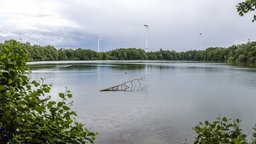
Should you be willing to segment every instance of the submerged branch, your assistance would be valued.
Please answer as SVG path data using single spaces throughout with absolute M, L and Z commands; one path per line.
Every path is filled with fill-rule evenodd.
M 124 83 L 117 85 L 104 89 L 100 90 L 101 92 L 106 91 L 132 91 L 139 90 L 142 86 L 141 80 L 142 81 L 146 80 L 145 79 L 145 77 L 141 77 L 139 78 L 138 78 L 124 82 Z

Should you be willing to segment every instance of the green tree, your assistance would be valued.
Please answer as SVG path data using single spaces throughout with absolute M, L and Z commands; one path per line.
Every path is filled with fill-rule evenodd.
M 59 101 L 52 101 L 50 93 L 51 85 L 45 84 L 43 80 L 39 81 L 32 81 L 28 78 L 29 70 L 26 64 L 28 57 L 24 46 L 13 40 L 5 41 L 4 44 L 0 45 L 0 139 L 1 143 L 93 143 L 95 138 L 95 133 L 91 132 L 75 119 L 76 113 L 71 110 L 72 102 L 70 99 L 72 95 L 68 89 L 63 93 L 59 93 Z
M 155 52 L 151 52 L 153 51 L 147 53 L 148 60 L 157 60 L 157 56 L 156 56 Z
M 22 44 L 22 46 L 26 47 L 27 52 L 29 55 L 29 61 L 40 61 L 63 60 L 121 60 L 181 60 L 198 61 L 221 62 L 227 62 L 231 64 L 247 66 L 256 66 L 256 42 L 249 42 L 245 44 L 235 45 L 227 48 L 217 47 L 211 47 L 204 50 L 190 50 L 183 52 L 178 52 L 167 50 L 160 49 L 159 51 L 151 52 L 146 52 L 142 49 L 130 48 L 120 48 L 113 50 L 105 52 L 96 52 L 92 50 L 79 48 L 74 50 L 74 49 L 57 49 L 49 45 L 45 46 L 35 45 L 31 45 L 28 43 Z
M 256 9 L 256 0 L 246 0 L 243 2 L 238 3 L 236 7 L 237 7 L 237 12 L 238 12 L 240 16 L 245 16 L 243 15 L 249 12 L 255 11 Z M 254 15 L 253 18 L 252 22 L 254 22 L 256 19 L 256 15 Z
M 68 60 L 68 57 L 66 56 L 65 49 L 59 49 L 58 52 L 58 60 Z

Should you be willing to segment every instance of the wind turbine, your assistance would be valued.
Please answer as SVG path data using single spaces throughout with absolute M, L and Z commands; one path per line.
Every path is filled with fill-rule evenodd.
M 149 39 L 148 41 L 149 37 L 149 27 L 146 23 L 144 26 L 146 29 L 146 35 L 145 48 L 146 53 L 148 50 L 148 43 Z
M 98 52 L 100 52 L 100 42 L 101 38 L 98 36 L 97 35 L 97 40 Z
M 202 37 L 203 33 L 201 31 L 199 34 L 199 48 L 202 49 Z

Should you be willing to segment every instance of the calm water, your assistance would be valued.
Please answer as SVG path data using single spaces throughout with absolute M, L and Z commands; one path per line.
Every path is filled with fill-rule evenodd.
M 78 113 L 78 120 L 86 124 L 90 130 L 100 132 L 95 143 L 104 144 L 159 144 L 192 142 L 193 138 L 193 134 L 192 127 L 196 125 L 199 121 L 210 120 L 215 120 L 218 114 L 229 117 L 238 118 L 242 120 L 241 126 L 246 133 L 251 133 L 253 127 L 256 122 L 256 68 L 242 68 L 230 66 L 225 64 L 211 63 L 201 63 L 162 61 L 104 61 L 96 61 L 90 62 L 86 61 L 84 62 L 60 62 L 43 65 L 33 65 L 31 77 L 33 79 L 46 78 L 46 83 L 53 83 L 53 95 L 65 90 L 65 86 L 69 88 L 74 96 L 74 108 Z M 145 75 L 145 80 L 141 82 L 143 86 L 130 92 L 99 92 L 100 89 L 107 88 Z

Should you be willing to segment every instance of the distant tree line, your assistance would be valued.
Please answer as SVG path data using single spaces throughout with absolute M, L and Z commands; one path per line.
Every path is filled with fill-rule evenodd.
M 173 50 L 165 50 L 161 49 L 158 51 L 145 52 L 143 49 L 135 48 L 120 48 L 113 50 L 105 52 L 96 52 L 92 50 L 79 48 L 77 49 L 68 49 L 60 48 L 62 49 L 57 49 L 52 46 L 48 45 L 44 46 L 36 45 L 32 45 L 28 42 L 22 44 L 26 49 L 29 55 L 30 61 L 52 61 L 75 60 L 183 60 L 196 61 L 219 62 L 227 62 L 231 64 L 241 64 L 256 65 L 256 42 L 249 42 L 245 44 L 235 45 L 231 46 L 227 48 L 221 47 L 212 47 L 205 50 L 191 50 L 183 52 L 177 52 Z

